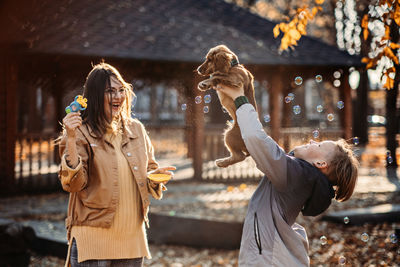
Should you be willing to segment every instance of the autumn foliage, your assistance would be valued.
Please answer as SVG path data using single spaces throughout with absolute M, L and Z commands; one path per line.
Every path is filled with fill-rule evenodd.
M 400 44 L 393 40 L 392 41 L 391 30 L 396 29 L 398 32 L 400 24 L 400 0 L 376 0 L 375 4 L 371 3 L 370 12 L 361 19 L 361 26 L 363 30 L 364 41 L 368 39 L 370 32 L 373 27 L 368 26 L 377 22 L 383 24 L 385 29 L 384 34 L 379 35 L 375 34 L 371 39 L 374 44 L 373 52 L 369 56 L 362 59 L 362 62 L 366 64 L 366 69 L 374 69 L 382 61 L 383 70 L 381 78 L 384 88 L 391 89 L 394 87 L 394 81 L 396 70 L 399 64 L 399 60 L 398 56 Z M 283 22 L 276 25 L 273 30 L 274 37 L 277 38 L 282 31 L 283 35 L 280 46 L 280 51 L 286 50 L 295 46 L 303 35 L 307 35 L 306 28 L 309 20 L 313 20 L 317 13 L 322 10 L 321 6 L 325 0 L 314 0 L 314 7 L 306 6 L 297 9 L 295 15 L 290 22 L 286 23 Z
M 318 11 L 321 11 L 322 9 L 321 5 L 324 3 L 324 0 L 315 0 L 316 6 L 312 7 L 305 6 L 296 10 L 296 14 L 290 22 L 286 23 L 283 22 L 276 25 L 273 30 L 274 37 L 277 38 L 282 31 L 283 35 L 281 40 L 280 51 L 286 50 L 290 47 L 291 48 L 297 44 L 297 42 L 302 36 L 307 34 L 306 29 L 309 20 L 313 20 Z
M 390 62 L 384 65 L 381 78 L 384 84 L 384 88 L 391 89 L 394 87 L 394 79 L 396 71 L 396 66 L 400 65 L 397 55 L 400 45 L 392 40 L 391 35 L 392 24 L 395 23 L 394 29 L 399 30 L 400 22 L 400 0 L 379 0 L 377 4 L 374 8 L 380 10 L 380 12 L 365 14 L 361 21 L 361 25 L 363 29 L 363 34 L 364 40 L 367 40 L 370 31 L 369 24 L 379 22 L 384 25 L 385 31 L 383 35 L 375 37 L 375 42 L 377 53 L 371 57 L 363 57 L 362 62 L 366 64 L 366 69 L 375 69 L 379 62 L 384 59 Z

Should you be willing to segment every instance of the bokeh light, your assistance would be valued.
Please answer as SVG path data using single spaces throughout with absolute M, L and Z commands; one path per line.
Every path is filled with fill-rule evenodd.
M 209 111 L 209 107 L 208 106 L 204 106 L 203 108 L 203 112 L 206 113 L 210 112 Z
M 339 101 L 337 102 L 337 106 L 339 109 L 343 109 L 344 107 L 344 102 L 343 101 Z
M 350 221 L 349 217 L 346 216 L 346 218 L 345 216 L 343 220 L 345 224 L 348 224 Z
M 367 233 L 363 233 L 361 236 L 361 240 L 364 242 L 368 242 L 369 240 L 369 235 Z
M 269 123 L 271 119 L 269 114 L 265 114 L 267 115 L 264 115 L 264 122 Z
M 185 103 L 181 105 L 182 112 L 183 110 L 184 112 L 187 108 L 187 103 L 186 105 Z
M 318 105 L 317 108 L 317 112 L 321 113 L 323 110 L 323 106 L 322 105 Z
M 211 102 L 211 96 L 208 94 L 204 96 L 204 102 L 207 104 Z
M 296 85 L 301 85 L 303 81 L 302 77 L 298 76 L 297 76 L 294 81 Z
M 322 236 L 321 235 L 320 240 L 321 245 L 326 245 L 327 243 L 327 237 L 326 236 Z
M 322 82 L 323 79 L 321 75 L 316 75 L 315 77 L 315 81 L 318 83 Z
M 318 130 L 314 130 L 312 133 L 313 138 L 315 138 L 315 139 L 319 137 L 320 134 Z
M 299 105 L 295 105 L 294 107 L 293 105 L 293 110 L 294 114 L 296 114 L 297 115 L 301 113 L 301 107 Z
M 200 96 L 196 96 L 195 98 L 195 102 L 196 104 L 200 104 L 202 101 L 202 97 Z
M 338 260 L 339 265 L 345 265 L 346 263 L 346 258 L 344 256 L 340 256 Z

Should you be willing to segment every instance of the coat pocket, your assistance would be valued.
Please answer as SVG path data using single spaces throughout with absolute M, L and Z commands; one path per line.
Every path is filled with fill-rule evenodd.
M 255 241 L 257 245 L 259 252 L 260 256 L 262 253 L 262 249 L 260 233 L 258 221 L 257 212 L 255 212 L 254 215 L 254 233 Z

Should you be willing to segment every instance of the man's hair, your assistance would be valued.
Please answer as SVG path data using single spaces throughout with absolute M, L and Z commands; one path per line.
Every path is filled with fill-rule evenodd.
M 336 152 L 333 156 L 328 168 L 328 176 L 331 181 L 336 181 L 335 199 L 340 202 L 348 200 L 353 194 L 357 179 L 358 175 L 358 171 L 359 163 L 354 154 L 351 145 L 347 143 L 344 139 L 339 139 L 341 140 L 336 141 Z

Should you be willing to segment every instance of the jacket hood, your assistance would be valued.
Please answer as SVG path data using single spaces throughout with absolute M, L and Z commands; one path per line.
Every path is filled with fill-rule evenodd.
M 305 216 L 316 216 L 320 214 L 326 210 L 330 206 L 332 198 L 335 196 L 335 192 L 333 188 L 326 175 L 319 171 L 317 175 L 311 175 L 307 177 L 312 188 L 311 195 L 306 201 L 301 212 Z M 316 168 L 308 163 L 309 162 L 304 161 L 308 167 L 306 168 Z M 316 172 L 311 172 L 314 174 Z

